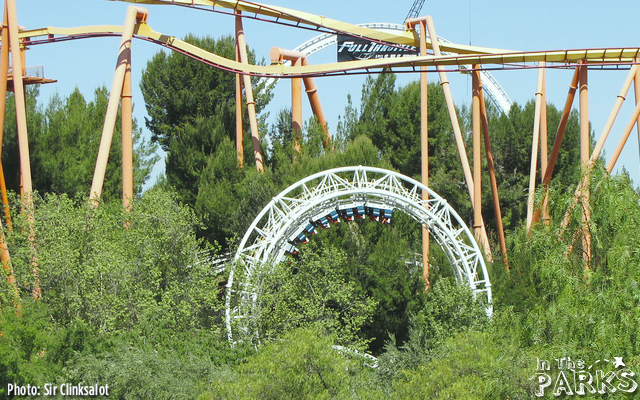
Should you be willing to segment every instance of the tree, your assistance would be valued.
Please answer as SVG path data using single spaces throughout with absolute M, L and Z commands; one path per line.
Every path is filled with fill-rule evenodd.
M 38 89 L 30 89 L 28 98 L 28 128 L 33 187 L 41 193 L 49 193 L 66 194 L 72 197 L 79 193 L 88 193 L 94 171 L 108 99 L 108 91 L 102 86 L 94 91 L 94 99 L 88 103 L 77 88 L 65 100 L 56 95 L 52 97 L 44 110 L 37 104 Z M 5 120 L 5 144 L 3 154 L 5 173 L 8 189 L 18 190 L 19 169 L 15 122 L 15 107 L 9 107 Z M 150 144 L 141 138 L 141 131 L 134 121 L 134 187 L 137 193 L 141 192 L 143 183 L 147 180 L 153 166 L 157 160 L 155 153 L 156 146 Z M 103 193 L 103 198 L 120 198 L 122 193 L 121 140 L 121 124 L 117 122 L 111 146 Z
M 175 52 L 168 54 L 160 50 L 148 64 L 142 75 L 141 87 L 149 117 L 145 122 L 152 134 L 152 138 L 160 144 L 163 150 L 167 152 L 166 165 L 166 176 L 169 184 L 177 189 L 180 199 L 190 204 L 195 204 L 198 191 L 197 181 L 209 162 L 208 157 L 215 153 L 223 137 L 233 140 L 235 136 L 235 81 L 234 74 L 206 64 Z M 188 34 L 184 40 L 206 50 L 226 58 L 235 59 L 235 39 L 229 35 L 215 40 L 210 37 L 199 38 Z M 258 113 L 270 100 L 269 91 L 255 79 L 253 83 L 256 107 Z M 249 61 L 255 64 L 255 54 L 249 51 Z M 246 122 L 244 131 L 248 131 L 248 122 Z M 245 115 L 244 121 L 249 121 Z

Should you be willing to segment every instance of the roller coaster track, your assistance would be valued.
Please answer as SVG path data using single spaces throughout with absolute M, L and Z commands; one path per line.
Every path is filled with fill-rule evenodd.
M 592 66 L 619 68 L 631 66 L 640 55 L 640 48 L 617 48 L 527 52 L 509 51 L 450 44 L 441 46 L 443 51 L 450 52 L 444 55 L 410 56 L 399 58 L 386 58 L 301 66 L 287 66 L 282 64 L 262 65 L 245 64 L 219 56 L 177 38 L 154 31 L 147 23 L 138 23 L 134 31 L 134 37 L 160 45 L 221 69 L 241 74 L 277 78 L 375 73 L 385 70 L 395 72 L 418 72 L 422 65 L 435 70 L 438 65 L 449 71 L 459 71 L 477 65 L 487 70 L 496 69 L 537 68 L 536 62 L 546 61 L 546 68 L 570 67 L 585 62 Z M 22 31 L 20 35 L 26 46 L 76 39 L 122 35 L 122 26 L 105 25 L 74 28 L 60 28 L 50 27 L 39 29 Z M 368 28 L 361 28 L 371 32 L 383 32 Z M 369 33 L 367 37 L 382 36 Z M 472 48 L 476 53 L 469 53 Z
M 358 166 L 337 168 L 317 173 L 295 183 L 273 198 L 254 220 L 241 241 L 234 257 L 227 282 L 226 305 L 226 324 L 228 337 L 231 342 L 248 339 L 257 340 L 255 322 L 259 314 L 259 298 L 262 291 L 262 279 L 272 271 L 273 266 L 285 260 L 288 255 L 296 255 L 300 243 L 305 243 L 308 236 L 339 222 L 363 217 L 387 224 L 395 211 L 402 211 L 427 228 L 446 255 L 457 281 L 470 287 L 484 305 L 488 314 L 492 313 L 492 298 L 490 281 L 482 254 L 473 236 L 461 218 L 445 200 L 432 190 L 415 180 L 395 172 L 378 168 Z M 422 190 L 429 192 L 429 200 L 422 200 Z
M 507 113 L 511 107 L 512 102 L 506 92 L 494 77 L 487 71 L 480 71 L 484 89 L 490 99 L 502 112 Z M 294 51 L 300 52 L 309 56 L 337 43 L 337 38 L 335 34 L 331 33 L 324 33 L 309 40 L 296 47 Z M 406 30 L 405 26 L 400 24 L 386 23 L 367 23 L 358 25 L 377 30 L 393 32 L 400 32 Z M 452 43 L 446 39 L 438 36 L 438 43 Z M 271 83 L 275 83 L 276 78 L 269 78 L 266 87 L 269 87 Z M 287 60 L 283 64 L 288 66 L 292 63 Z M 468 70 L 468 66 L 462 66 L 462 69 Z

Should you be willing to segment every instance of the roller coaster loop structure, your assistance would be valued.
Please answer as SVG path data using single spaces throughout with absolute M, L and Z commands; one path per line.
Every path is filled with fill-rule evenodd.
M 403 212 L 428 229 L 446 255 L 457 281 L 470 287 L 484 305 L 488 314 L 492 313 L 491 285 L 482 253 L 470 231 L 457 213 L 445 200 L 432 190 L 416 180 L 395 172 L 378 168 L 357 166 L 336 168 L 314 174 L 293 184 L 274 197 L 253 221 L 239 245 L 228 276 L 226 296 L 226 325 L 228 337 L 231 342 L 248 339 L 259 340 L 254 326 L 259 313 L 259 299 L 265 274 L 269 274 L 275 264 L 282 262 L 286 257 L 297 253 L 299 244 L 308 241 L 306 237 L 341 221 L 351 221 L 358 218 L 366 218 L 387 224 L 395 211 Z M 422 191 L 429 192 L 429 200 L 422 200 Z

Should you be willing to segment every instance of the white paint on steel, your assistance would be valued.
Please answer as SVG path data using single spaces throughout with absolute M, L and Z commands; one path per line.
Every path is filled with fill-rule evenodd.
M 379 168 L 358 166 L 337 168 L 317 173 L 295 183 L 273 198 L 254 220 L 239 245 L 229 272 L 226 297 L 226 325 L 228 337 L 231 342 L 246 334 L 255 337 L 255 323 L 258 312 L 261 289 L 260 277 L 271 272 L 272 266 L 286 259 L 285 249 L 291 249 L 290 238 L 298 236 L 319 215 L 326 215 L 347 204 L 351 207 L 355 204 L 365 206 L 372 204 L 403 212 L 427 228 L 447 256 L 457 281 L 470 287 L 486 308 L 488 314 L 492 313 L 492 297 L 491 286 L 483 256 L 472 234 L 461 218 L 447 202 L 434 191 L 413 179 L 399 173 Z M 422 200 L 422 190 L 429 192 L 429 201 Z

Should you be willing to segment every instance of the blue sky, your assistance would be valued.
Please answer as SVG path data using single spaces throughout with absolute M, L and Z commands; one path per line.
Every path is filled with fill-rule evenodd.
M 427 0 L 420 15 L 432 15 L 438 35 L 457 43 L 516 50 L 547 50 L 612 47 L 640 47 L 638 17 L 640 13 L 640 2 L 632 1 L 611 2 L 584 0 L 498 1 L 446 0 Z M 110 89 L 120 38 L 99 38 L 34 46 L 27 53 L 27 66 L 43 65 L 46 77 L 59 80 L 55 83 L 41 87 L 41 105 L 55 92 L 65 97 L 77 87 L 90 99 L 95 88 L 104 85 Z M 27 29 L 49 26 L 66 27 L 109 24 L 122 25 L 129 3 L 101 0 L 17 0 L 18 22 Z M 272 0 L 272 4 L 295 9 L 352 23 L 379 22 L 402 23 L 414 0 L 384 2 L 375 0 L 366 2 L 328 0 L 320 2 L 304 2 L 288 0 Z M 157 31 L 177 37 L 190 33 L 219 37 L 233 32 L 234 19 L 230 16 L 172 6 L 147 6 L 149 13 L 149 25 Z M 246 19 L 244 25 L 248 44 L 260 58 L 268 59 L 269 49 L 274 46 L 292 49 L 315 36 L 314 32 Z M 589 77 L 590 95 L 589 102 L 592 127 L 597 137 L 602 129 L 628 71 L 591 71 Z M 364 80 L 362 76 L 316 78 L 319 94 L 331 129 L 335 131 L 338 115 L 343 113 L 348 93 L 357 101 Z M 522 104 L 534 97 L 536 88 L 536 69 L 500 71 L 493 74 L 513 100 Z M 138 85 L 141 72 L 150 58 L 162 48 L 142 41 L 133 41 L 133 70 L 135 115 L 140 125 L 144 125 L 144 104 Z M 552 70 L 547 73 L 548 100 L 561 109 L 565 99 L 572 71 Z M 637 135 L 634 130 L 618 164 L 625 166 L 636 183 L 640 183 L 640 167 Z M 631 114 L 634 100 L 632 89 L 605 146 L 605 155 L 611 154 Z M 460 74 L 449 74 L 456 104 L 471 104 L 470 77 Z M 280 81 L 270 108 L 271 116 L 290 103 L 290 82 Z M 309 63 L 335 62 L 335 46 L 310 56 Z M 405 73 L 398 83 L 419 78 Z M 549 127 L 551 139 L 555 133 L 555 127 Z M 305 119 L 311 114 L 308 108 L 304 112 Z M 430 79 L 435 80 L 437 75 L 432 73 Z M 159 164 L 156 173 L 163 168 Z

